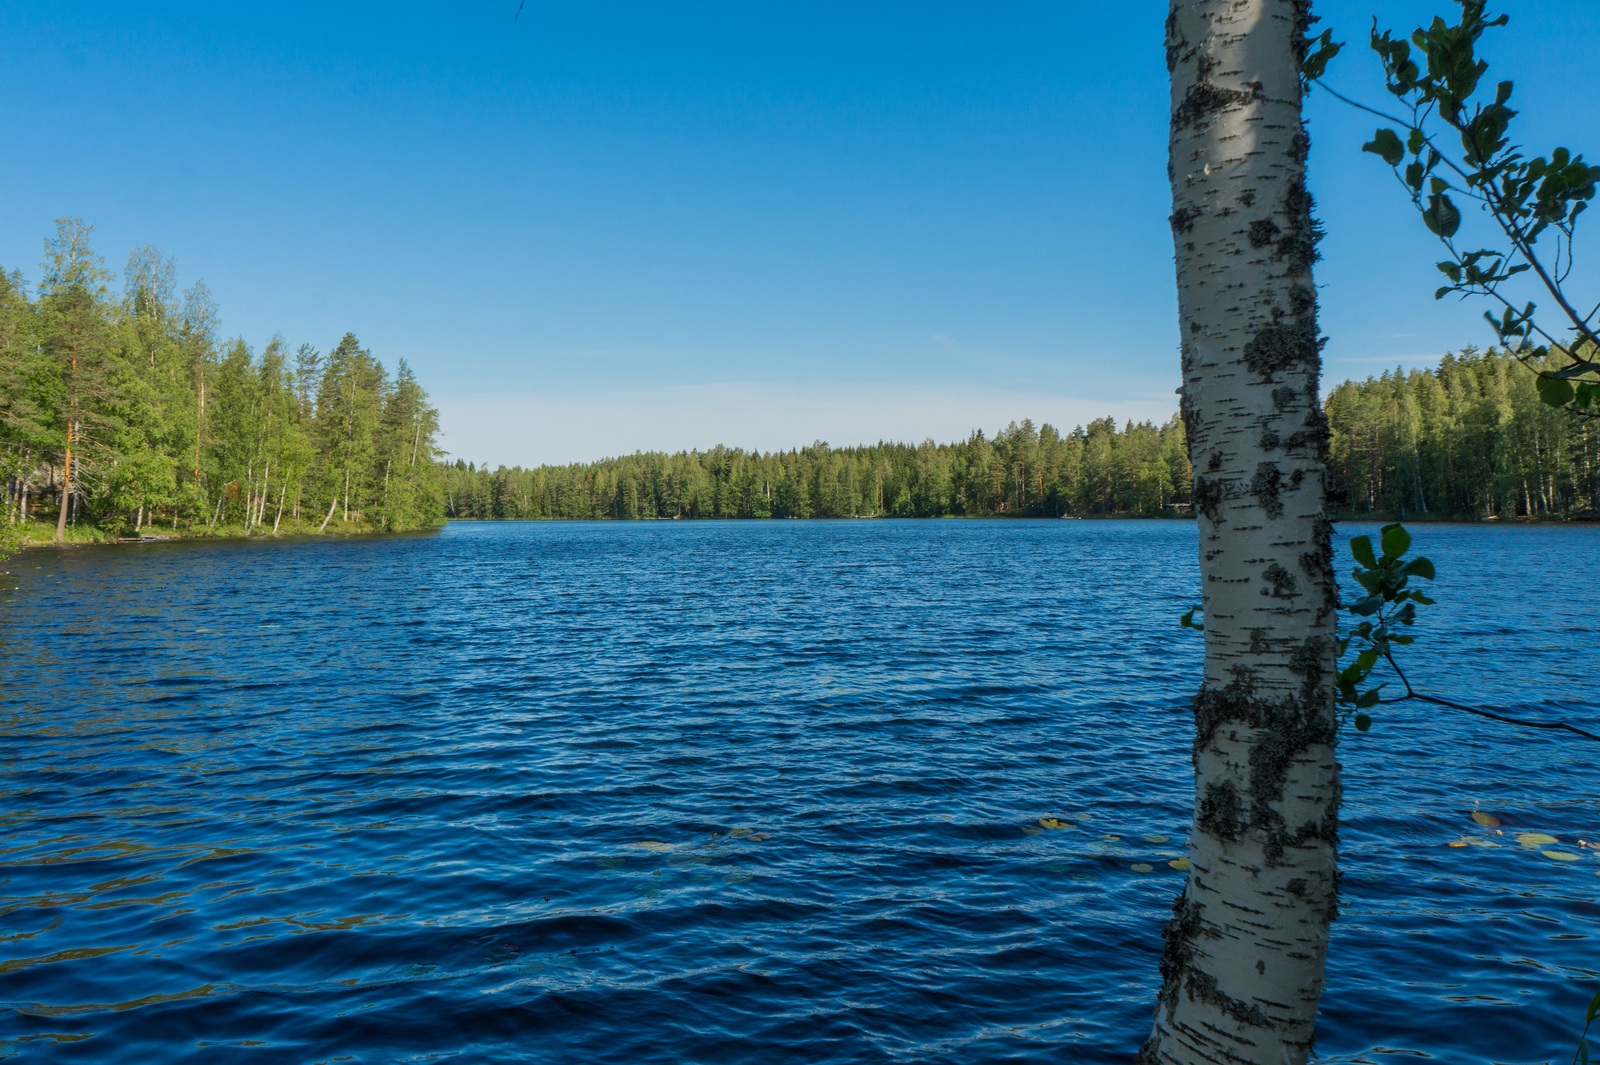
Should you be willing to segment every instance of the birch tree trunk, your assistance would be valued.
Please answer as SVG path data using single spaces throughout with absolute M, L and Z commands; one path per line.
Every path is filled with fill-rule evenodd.
M 1310 21 L 1308 0 L 1171 0 L 1166 48 L 1172 77 L 1170 160 L 1183 370 L 1182 410 L 1193 465 L 1205 632 L 1205 677 L 1195 700 L 1195 798 L 1190 877 L 1165 930 L 1161 991 L 1152 1034 L 1139 1054 L 1140 1063 L 1300 1063 L 1311 1048 L 1331 920 L 1336 912 L 1335 862 L 1339 795 L 1334 691 L 1336 594 L 1326 502 L 1327 428 L 1318 397 L 1320 347 L 1311 274 L 1316 236 L 1304 174 L 1309 143 L 1302 127 L 1300 65 Z
M 54 538 L 55 543 L 63 543 L 68 517 L 68 508 L 72 493 L 73 451 L 75 421 L 69 416 L 67 422 L 65 452 L 63 471 L 63 485 Z
M 319 533 L 324 532 L 337 507 L 339 499 L 337 493 L 330 505 L 328 513 L 323 520 L 318 530 Z

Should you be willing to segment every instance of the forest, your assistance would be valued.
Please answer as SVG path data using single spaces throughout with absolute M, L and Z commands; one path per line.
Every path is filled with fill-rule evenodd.
M 834 448 L 822 442 L 786 452 L 763 453 L 725 447 L 669 454 L 650 452 L 585 464 L 488 470 L 457 462 L 443 471 L 447 514 L 462 518 L 793 518 L 985 516 L 1152 515 L 1175 513 L 1187 503 L 1191 478 L 1181 424 L 1175 417 L 1163 425 L 1129 423 L 1121 430 L 1107 417 L 1064 435 L 1048 424 L 1013 423 L 989 438 L 979 430 L 960 443 L 890 443 Z
M 980 431 L 957 443 L 887 444 L 834 448 L 823 442 L 785 452 L 764 453 L 736 448 L 637 454 L 586 464 L 489 469 L 458 461 L 444 468 L 445 508 L 451 518 L 564 519 L 1011 516 L 1172 516 L 1188 512 L 1191 477 L 1182 422 L 1175 417 L 1161 425 L 1100 419 L 1067 433 L 1028 421 L 1010 424 L 990 438 Z M 1542 404 L 1531 372 L 1506 353 L 1467 348 L 1431 369 L 1399 370 L 1335 387 L 1324 402 L 1331 433 L 1332 475 L 1344 514 L 1475 519 L 1511 517 L 1589 517 L 1600 514 L 1600 424 Z
M 1331 429 L 1331 469 L 1349 514 L 1478 519 L 1526 517 L 1600 518 L 1600 426 L 1595 419 L 1541 402 L 1533 370 L 1504 351 L 1465 349 L 1458 355 L 1446 355 L 1436 368 L 1393 371 L 1364 381 L 1341 383 L 1324 401 Z M 1564 357 L 1553 353 L 1548 360 L 1564 365 Z
M 242 339 L 219 339 L 217 306 L 202 281 L 178 295 L 173 262 L 148 245 L 130 254 L 119 291 L 90 243 L 91 226 L 63 218 L 49 242 L 40 281 L 31 296 L 20 271 L 0 272 L 0 468 L 7 485 L 8 527 L 33 539 L 94 539 L 110 535 L 235 535 L 270 532 L 389 531 L 437 525 L 447 518 L 540 519 L 788 518 L 991 516 L 1176 516 L 1188 513 L 1191 478 L 1181 420 L 1118 424 L 1106 417 L 1068 432 L 1027 420 L 956 442 L 833 447 L 821 442 L 779 453 L 736 448 L 640 453 L 590 463 L 526 468 L 440 462 L 438 413 L 403 359 L 392 374 L 349 333 L 327 352 L 274 337 L 257 352 Z M 1542 404 L 1531 372 L 1504 351 L 1465 349 L 1434 366 L 1338 384 L 1327 396 L 1333 484 L 1347 516 L 1475 518 L 1600 516 L 1600 424 Z
M 392 531 L 440 524 L 444 518 L 437 447 L 438 415 L 403 359 L 393 375 L 349 332 L 327 353 L 275 337 L 260 349 L 218 335 L 218 307 L 202 281 L 177 295 L 174 263 L 148 244 L 130 254 L 119 291 L 90 241 L 91 227 L 76 219 L 60 219 L 50 240 L 38 285 L 31 296 L 21 271 L 0 271 L 0 473 L 7 483 L 7 526 L 27 539 L 85 540 L 121 535 L 238 535 L 256 532 Z

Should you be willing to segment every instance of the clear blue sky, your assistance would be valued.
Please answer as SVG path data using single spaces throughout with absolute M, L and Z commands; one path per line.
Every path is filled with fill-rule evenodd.
M 145 241 L 175 257 L 182 285 L 202 276 L 220 300 L 225 330 L 259 345 L 275 332 L 326 348 L 351 329 L 387 364 L 407 357 L 444 412 L 447 448 L 479 462 L 565 461 L 642 447 L 755 446 L 952 436 L 1024 415 L 1067 427 L 1097 415 L 1166 417 L 1178 379 L 1165 157 L 1168 100 L 1162 43 L 1163 1 L 1113 3 L 561 3 L 503 0 L 426 4 L 9 3 L 1 6 L 0 263 L 37 277 L 42 242 L 59 214 L 86 218 L 111 269 Z M 1489 339 L 1475 308 L 1433 303 L 1435 251 L 1379 162 L 1358 152 L 1374 123 L 1323 97 L 1313 101 L 1313 186 L 1327 233 L 1320 270 L 1330 383 Z M 1491 52 L 1517 81 L 1531 143 L 1600 147 L 1588 72 L 1600 38 L 1587 0 L 1501 0 L 1514 19 Z M 1448 3 L 1323 0 L 1317 9 L 1351 44 L 1332 81 L 1375 101 L 1383 96 L 1364 40 L 1372 14 L 1407 28 Z

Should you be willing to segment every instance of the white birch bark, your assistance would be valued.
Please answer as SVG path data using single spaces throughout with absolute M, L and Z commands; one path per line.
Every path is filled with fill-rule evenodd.
M 1184 384 L 1182 406 L 1194 470 L 1205 632 L 1205 678 L 1195 701 L 1195 806 L 1189 879 L 1165 933 L 1161 993 L 1152 1034 L 1139 1054 L 1140 1063 L 1299 1063 L 1310 1051 L 1330 925 L 1336 910 L 1335 858 L 1339 791 L 1333 687 L 1336 600 L 1325 493 L 1326 424 L 1318 400 L 1320 348 L 1311 273 L 1316 238 L 1303 174 L 1308 142 L 1302 127 L 1300 66 L 1309 19 L 1309 0 L 1172 0 L 1167 32 L 1172 87 L 1170 158 Z

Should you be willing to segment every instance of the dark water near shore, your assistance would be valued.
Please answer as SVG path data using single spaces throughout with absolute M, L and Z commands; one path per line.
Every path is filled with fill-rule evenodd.
M 1181 522 L 864 522 L 452 526 L 437 536 L 308 543 L 180 545 L 25 553 L 0 580 L 0 1057 L 27 1062 L 868 1062 L 1127 1061 L 1149 1024 L 1161 923 L 1180 884 L 1189 787 L 1187 698 L 1198 676 L 1200 641 L 1174 624 L 1192 600 L 1194 528 Z M 1344 913 L 1336 929 L 1318 1049 L 1331 1061 L 1566 1062 L 1600 973 L 1600 848 L 1600 747 L 1409 706 L 1386 712 L 1374 733 L 1345 737 Z M 1600 528 L 1419 526 L 1418 544 L 1440 564 L 1439 606 L 1412 661 L 1436 692 L 1531 715 L 1600 718 L 1598 617 L 1589 580 Z M 1519 847 L 1521 832 L 1548 833 L 1559 843 Z M 1496 814 L 1502 835 L 1472 822 L 1474 809 Z

